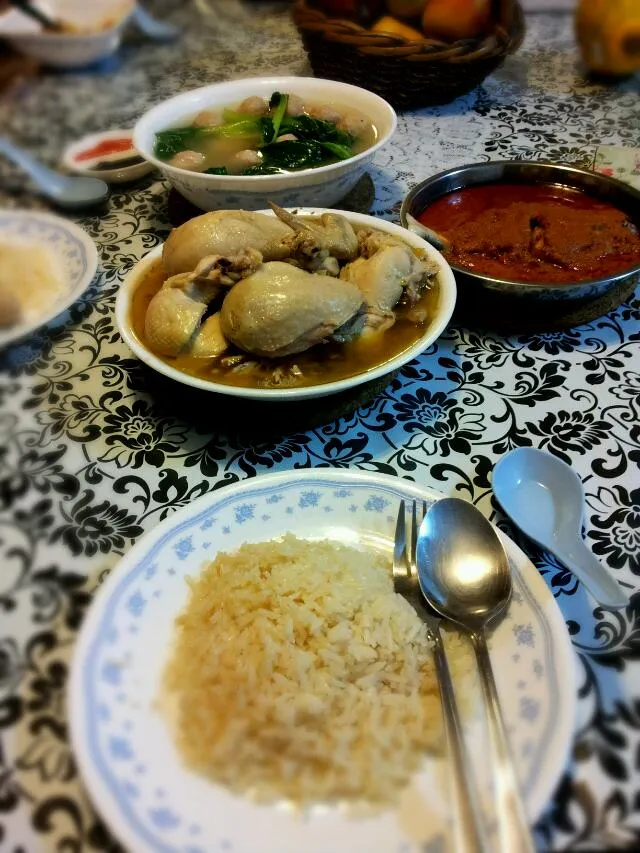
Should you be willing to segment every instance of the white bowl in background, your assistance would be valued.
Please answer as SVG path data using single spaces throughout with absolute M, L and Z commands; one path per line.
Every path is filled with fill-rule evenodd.
M 122 32 L 135 6 L 134 0 L 102 0 L 98 3 L 88 3 L 84 0 L 52 0 L 41 5 L 42 10 L 54 20 L 62 20 L 86 31 L 75 33 L 45 31 L 32 19 L 15 9 L 0 17 L 0 38 L 6 39 L 15 49 L 47 66 L 63 68 L 77 68 L 87 66 L 106 58 L 117 51 L 121 42 Z
M 454 310 L 456 298 L 456 286 L 452 271 L 444 257 L 434 248 L 421 238 L 398 225 L 363 214 L 319 208 L 297 208 L 297 214 L 304 216 L 320 216 L 327 211 L 344 215 L 353 225 L 372 228 L 388 233 L 419 249 L 438 266 L 438 283 L 440 295 L 435 315 L 421 337 L 411 346 L 393 358 L 356 375 L 327 383 L 295 388 L 252 388 L 228 385 L 202 379 L 183 372 L 168 364 L 149 350 L 137 336 L 131 325 L 131 310 L 133 294 L 153 264 L 161 258 L 163 246 L 158 246 L 139 261 L 126 277 L 118 292 L 115 309 L 116 322 L 121 336 L 136 356 L 148 366 L 170 379 L 201 390 L 231 396 L 268 402 L 279 401 L 289 401 L 326 396 L 346 390 L 393 372 L 419 355 L 440 336 L 448 324 Z M 260 212 L 273 216 L 272 210 L 265 210 Z
M 178 95 L 155 106 L 141 117 L 134 128 L 134 143 L 141 155 L 159 169 L 172 185 L 187 199 L 203 211 L 228 208 L 263 209 L 271 200 L 283 207 L 296 207 L 311 203 L 323 207 L 334 205 L 353 188 L 378 149 L 388 141 L 396 129 L 397 119 L 394 109 L 383 99 L 364 89 L 337 81 L 287 76 L 249 78 L 210 85 Z M 210 175 L 177 168 L 155 157 L 153 152 L 156 133 L 186 121 L 202 110 L 233 105 L 252 95 L 268 97 L 275 91 L 294 93 L 306 99 L 338 107 L 355 108 L 365 115 L 376 125 L 379 135 L 375 145 L 348 159 L 334 164 L 276 175 Z

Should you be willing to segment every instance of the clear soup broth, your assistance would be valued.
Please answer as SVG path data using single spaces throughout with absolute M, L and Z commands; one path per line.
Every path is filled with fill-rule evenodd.
M 367 116 L 350 106 L 329 102 L 302 99 L 295 94 L 274 92 L 270 99 L 253 96 L 222 108 L 205 109 L 183 121 L 180 126 L 168 128 L 156 134 L 154 153 L 161 159 L 178 168 L 213 174 L 245 175 L 276 174 L 328 165 L 347 159 L 370 148 L 378 140 L 378 130 Z

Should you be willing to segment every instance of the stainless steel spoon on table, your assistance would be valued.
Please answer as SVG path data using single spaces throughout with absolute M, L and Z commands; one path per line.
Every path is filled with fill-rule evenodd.
M 106 199 L 109 193 L 108 185 L 100 179 L 89 177 L 68 177 L 58 173 L 46 167 L 21 148 L 17 146 L 4 137 L 0 136 L 0 153 L 25 171 L 37 186 L 42 193 L 61 207 L 68 209 L 78 209 L 99 203 Z
M 434 644 L 434 659 L 440 691 L 452 792 L 457 836 L 456 853 L 491 853 L 482 817 L 476 783 L 464 741 L 457 704 L 439 625 L 440 619 L 426 604 L 420 587 L 416 566 L 416 553 L 417 531 L 426 510 L 426 503 L 413 501 L 409 518 L 409 528 L 407 533 L 407 502 L 401 501 L 396 524 L 393 560 L 394 590 L 409 601 L 425 624 Z
M 472 643 L 476 656 L 487 713 L 494 770 L 497 820 L 501 853 L 536 853 L 522 798 L 509 744 L 487 646 L 486 629 L 506 612 L 511 597 L 512 581 L 508 559 L 499 538 L 491 525 L 471 503 L 457 498 L 446 498 L 433 503 L 425 515 L 419 530 L 416 553 L 419 582 L 425 598 L 438 613 L 464 630 Z

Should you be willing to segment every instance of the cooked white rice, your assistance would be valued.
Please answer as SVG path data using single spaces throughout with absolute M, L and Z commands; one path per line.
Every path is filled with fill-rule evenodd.
M 215 781 L 263 800 L 287 798 L 302 804 L 343 799 L 391 803 L 423 761 L 425 751 L 437 748 L 441 738 L 441 715 L 430 645 L 424 626 L 411 606 L 394 591 L 389 565 L 381 556 L 337 544 L 302 541 L 288 534 L 283 540 L 243 546 L 233 554 L 221 554 L 191 581 L 188 604 L 177 622 L 175 647 L 166 674 L 166 684 L 177 700 L 176 738 L 186 765 Z M 459 639 L 448 644 L 450 661 L 460 675 L 469 658 Z

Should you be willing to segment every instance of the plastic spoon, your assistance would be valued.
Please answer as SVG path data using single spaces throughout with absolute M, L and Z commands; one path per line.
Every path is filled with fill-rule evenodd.
M 580 478 L 565 462 L 546 452 L 532 448 L 518 448 L 509 453 L 496 464 L 493 475 L 493 489 L 499 503 L 514 522 L 529 538 L 551 553 L 583 583 L 599 603 L 608 608 L 624 608 L 629 602 L 629 596 L 596 558 L 585 544 L 581 534 L 584 506 L 584 494 Z
M 60 174 L 46 167 L 25 151 L 12 143 L 4 137 L 0 137 L 0 154 L 4 154 L 10 160 L 23 169 L 31 178 L 43 194 L 50 198 L 61 207 L 69 209 L 76 209 L 96 204 L 106 199 L 109 193 L 108 185 L 100 179 L 88 177 L 68 177 Z
M 142 7 L 138 3 L 134 9 L 132 15 L 132 20 L 138 27 L 142 33 L 152 40 L 161 41 L 171 41 L 178 37 L 180 33 L 180 29 L 173 24 L 157 20 Z

